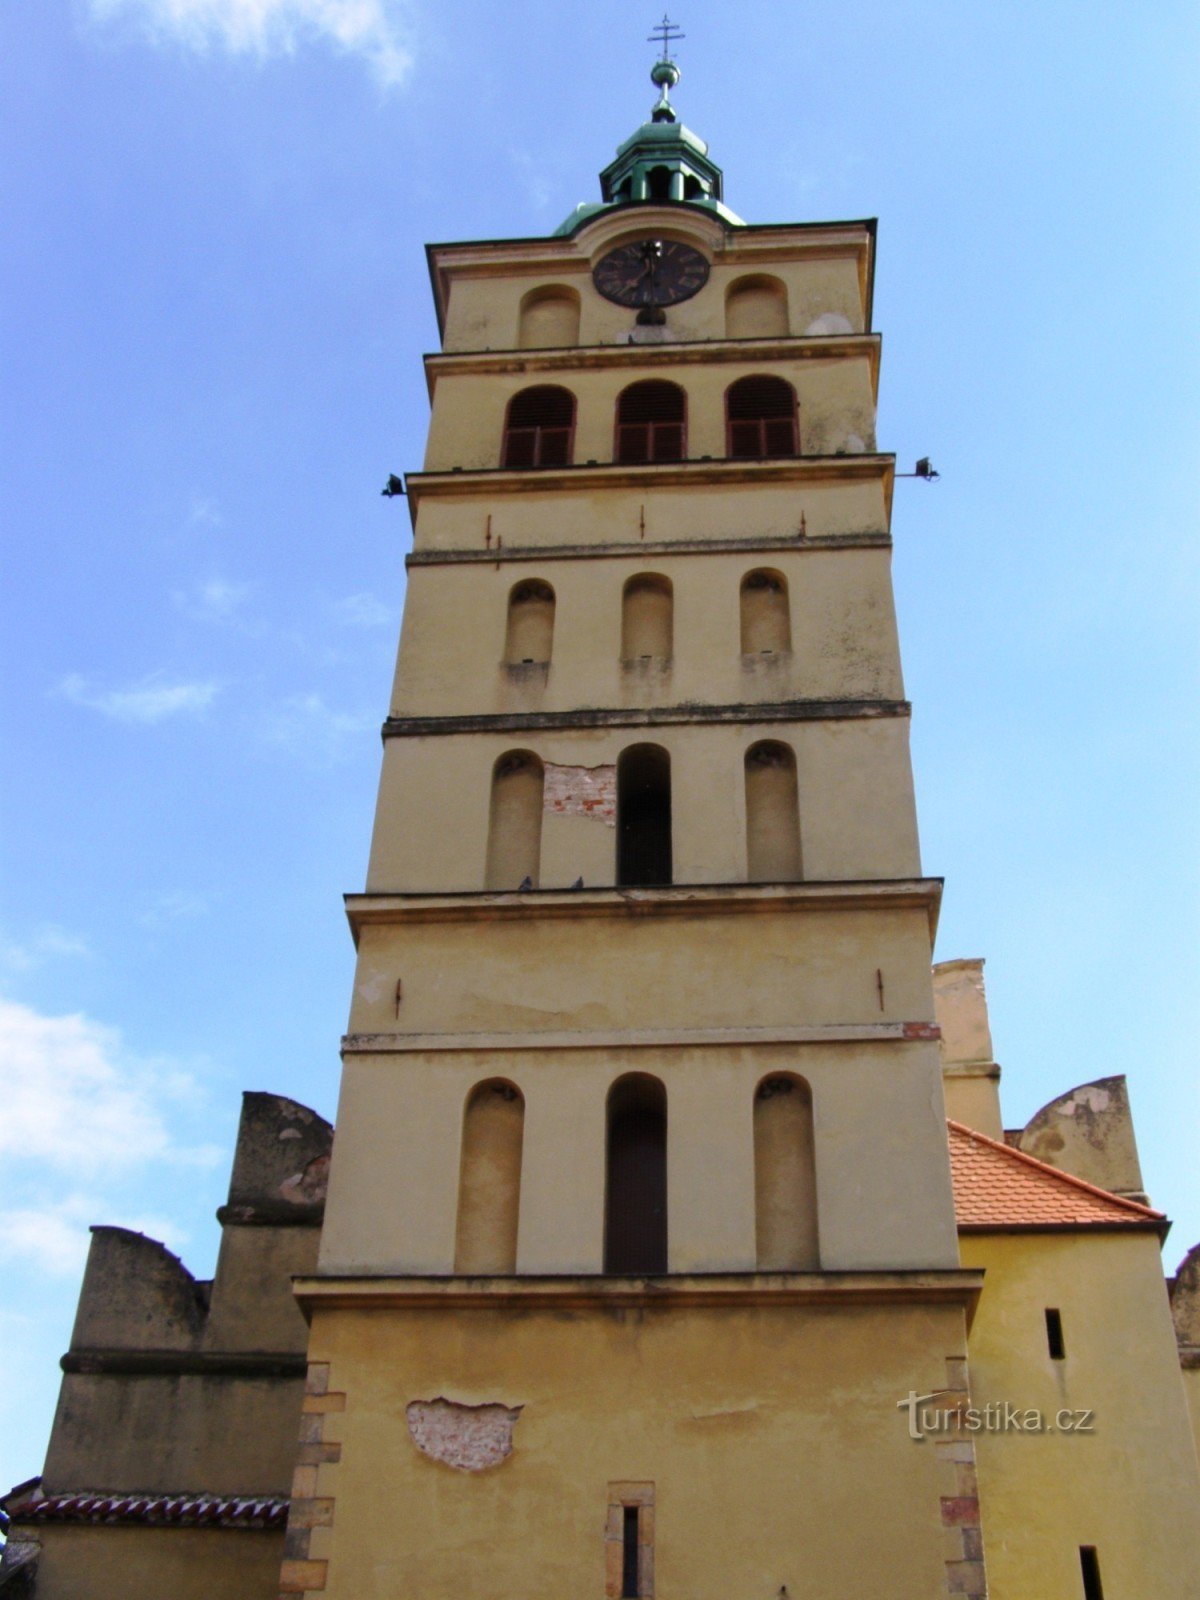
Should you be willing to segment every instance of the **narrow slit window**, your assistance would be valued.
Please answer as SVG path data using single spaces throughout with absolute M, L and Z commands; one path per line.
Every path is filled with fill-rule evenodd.
M 1104 1600 L 1097 1549 L 1093 1546 L 1081 1546 L 1079 1550 L 1083 1589 L 1085 1600 Z
M 640 1595 L 639 1578 L 639 1507 L 626 1504 L 623 1508 L 622 1529 L 622 1581 L 621 1590 L 622 1600 L 637 1600 Z
M 1057 1361 L 1065 1360 L 1065 1347 L 1061 1314 L 1057 1308 L 1045 1308 L 1045 1319 L 1048 1348 L 1051 1358 Z

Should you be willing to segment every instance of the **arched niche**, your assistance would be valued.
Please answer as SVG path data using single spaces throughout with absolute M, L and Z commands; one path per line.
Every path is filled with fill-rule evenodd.
M 727 289 L 725 302 L 726 336 L 732 339 L 785 336 L 789 333 L 788 295 L 786 285 L 779 278 L 769 275 L 753 275 L 737 279 Z
M 791 651 L 790 610 L 787 581 L 781 573 L 768 569 L 755 569 L 743 578 L 740 589 L 741 652 L 746 656 L 785 655 Z
M 659 1079 L 643 1073 L 630 1073 L 616 1080 L 607 1099 L 604 1272 L 618 1274 L 662 1274 L 668 1270 L 667 1194 L 667 1103 L 665 1087 Z
M 555 596 L 553 588 L 542 580 L 530 579 L 516 584 L 510 592 L 508 607 L 505 659 L 509 665 L 547 664 L 551 657 L 555 611 Z
M 639 574 L 625 582 L 622 598 L 622 660 L 627 663 L 646 661 L 668 662 L 673 653 L 673 589 L 669 580 L 660 574 Z
M 516 890 L 526 883 L 533 888 L 538 885 L 544 782 L 544 768 L 539 758 L 529 751 L 511 751 L 500 757 L 493 768 L 485 883 L 488 890 Z
M 659 745 L 639 743 L 620 752 L 617 765 L 617 885 L 621 886 L 663 886 L 672 883 L 672 822 L 670 754 Z
M 790 746 L 778 741 L 760 741 L 747 750 L 744 762 L 747 842 L 747 877 L 750 882 L 785 882 L 800 880 L 802 873 L 798 805 L 798 788 L 795 755 Z
M 548 285 L 531 290 L 523 296 L 520 304 L 517 348 L 558 348 L 578 345 L 579 340 L 581 298 L 577 291 L 564 285 Z
M 463 1119 L 454 1270 L 458 1274 L 507 1274 L 515 1272 L 523 1139 L 524 1098 L 512 1083 L 496 1079 L 477 1084 L 466 1100 Z
M 816 1190 L 816 1170 L 811 1089 L 804 1079 L 791 1073 L 777 1073 L 762 1080 L 756 1088 L 753 1110 L 756 1212 L 756 1250 L 758 1270 L 775 1272 L 817 1270 L 820 1264 Z

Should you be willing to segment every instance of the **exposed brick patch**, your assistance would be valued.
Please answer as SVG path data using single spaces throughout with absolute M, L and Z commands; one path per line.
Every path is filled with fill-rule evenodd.
M 940 1496 L 940 1521 L 952 1539 L 957 1535 L 958 1551 L 945 1562 L 947 1596 L 966 1596 L 971 1600 L 985 1600 L 988 1591 L 975 1463 L 974 1438 L 957 1430 L 934 1445 L 940 1463 L 953 1472 L 953 1492 Z M 938 1395 L 939 1407 L 959 1414 L 959 1420 L 970 1404 L 968 1363 L 965 1357 L 953 1356 L 945 1359 L 947 1388 Z
M 498 1465 L 512 1453 L 513 1431 L 523 1408 L 519 1406 L 511 1408 L 499 1403 L 465 1405 L 439 1397 L 430 1401 L 412 1401 L 406 1408 L 406 1419 L 411 1437 L 422 1453 L 450 1467 L 465 1471 L 479 1471 Z
M 941 1028 L 935 1023 L 908 1021 L 903 1024 L 903 1037 L 907 1040 L 941 1040 Z
M 611 765 L 601 765 L 593 768 L 546 763 L 543 796 L 543 811 L 553 815 L 591 817 L 615 828 L 616 816 L 616 768 Z
M 325 1440 L 326 1418 L 345 1411 L 346 1393 L 330 1390 L 330 1367 L 328 1363 L 309 1364 L 299 1428 L 299 1440 L 279 1583 L 279 1600 L 295 1600 L 299 1597 L 322 1594 L 326 1586 L 328 1561 L 311 1557 L 311 1531 L 333 1527 L 335 1501 L 332 1496 L 317 1494 L 321 1467 L 337 1463 L 342 1455 L 340 1442 Z

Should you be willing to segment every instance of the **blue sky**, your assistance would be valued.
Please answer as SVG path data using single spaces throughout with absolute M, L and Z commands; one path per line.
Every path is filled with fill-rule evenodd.
M 6 524 L 4 890 L 0 951 L 0 1366 L 7 1374 L 0 1489 L 40 1470 L 91 1220 L 144 1227 L 209 1275 L 242 1088 L 285 1091 L 332 1118 L 352 959 L 339 896 L 362 885 L 408 538 L 407 510 L 377 493 L 388 473 L 419 465 L 427 407 L 418 357 L 435 343 L 424 241 L 544 233 L 596 189 L 596 173 L 649 108 L 652 7 L 410 0 L 38 0 L 0 16 L 4 519 Z M 881 447 L 934 458 L 942 481 L 897 485 L 895 566 L 926 869 L 948 879 L 938 956 L 984 955 L 1008 1123 L 1078 1081 L 1128 1071 L 1148 1188 L 1174 1218 L 1169 1267 L 1200 1234 L 1193 1154 L 1197 1128 L 1197 434 L 1196 9 L 1189 3 L 910 4 L 688 0 L 677 105 L 725 170 L 728 203 L 749 221 L 879 216 L 876 324 L 884 335 Z

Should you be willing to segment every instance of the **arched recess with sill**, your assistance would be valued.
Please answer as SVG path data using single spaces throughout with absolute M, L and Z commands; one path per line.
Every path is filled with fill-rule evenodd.
M 672 196 L 672 184 L 673 174 L 670 168 L 663 166 L 650 168 L 647 174 L 647 200 L 669 200 L 673 198 L 682 198 L 682 180 L 679 185 L 680 193 L 676 196 Z
M 753 1110 L 756 1213 L 756 1257 L 759 1271 L 801 1271 L 820 1268 L 815 1153 L 811 1089 L 804 1079 L 788 1072 L 763 1078 L 756 1089 Z
M 537 756 L 527 751 L 511 751 L 500 757 L 493 768 L 485 885 L 488 890 L 516 890 L 528 879 L 532 888 L 538 885 L 544 782 L 543 764 Z
M 578 292 L 564 285 L 552 285 L 531 290 L 521 299 L 519 315 L 518 347 L 523 349 L 538 348 L 557 348 L 578 345 L 581 301 Z
M 551 586 L 541 580 L 525 580 L 514 586 L 509 595 L 505 659 L 509 665 L 547 664 L 551 657 L 555 611 L 555 594 Z
M 768 569 L 757 569 L 744 576 L 740 588 L 741 651 L 745 656 L 783 655 L 789 653 L 791 648 L 790 612 L 787 582 L 781 573 Z
M 737 380 L 726 392 L 727 433 L 728 456 L 735 459 L 761 459 L 799 455 L 797 404 L 795 391 L 789 382 L 772 375 L 754 375 Z
M 513 1084 L 497 1079 L 478 1084 L 467 1098 L 463 1118 L 454 1271 L 461 1274 L 505 1274 L 514 1272 L 516 1263 L 525 1099 Z
M 536 385 L 518 392 L 509 402 L 505 422 L 502 456 L 502 466 L 512 468 L 567 465 L 571 461 L 575 415 L 575 398 L 571 391 L 557 385 Z
M 614 459 L 619 463 L 629 464 L 680 461 L 686 458 L 686 395 L 681 387 L 669 381 L 650 379 L 630 384 L 618 397 Z
M 745 756 L 745 781 L 747 848 L 747 877 L 750 882 L 797 882 L 802 876 L 798 804 L 798 788 L 795 756 L 791 747 L 779 741 L 761 741 L 750 747 Z
M 618 1079 L 610 1090 L 607 1101 L 604 1272 L 618 1274 L 662 1274 L 668 1270 L 667 1189 L 667 1101 L 665 1087 L 659 1079 L 643 1073 L 630 1073 Z
M 663 886 L 672 883 L 672 834 L 670 757 L 666 750 L 655 744 L 638 744 L 621 751 L 617 765 L 617 882 L 619 886 Z
M 730 339 L 778 336 L 786 336 L 789 332 L 788 298 L 786 285 L 778 278 L 768 275 L 755 275 L 738 279 L 727 289 L 725 305 L 726 335 Z
M 660 574 L 644 573 L 628 579 L 623 587 L 621 658 L 627 663 L 652 660 L 662 662 L 670 660 L 673 653 L 673 588 L 670 580 Z

